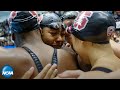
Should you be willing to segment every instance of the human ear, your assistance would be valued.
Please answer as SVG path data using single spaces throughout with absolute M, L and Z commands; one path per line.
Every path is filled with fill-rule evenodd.
M 107 36 L 110 37 L 114 34 L 115 30 L 115 27 L 111 26 L 107 28 Z

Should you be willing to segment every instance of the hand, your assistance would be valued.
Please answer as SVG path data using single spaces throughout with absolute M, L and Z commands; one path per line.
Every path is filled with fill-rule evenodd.
M 39 74 L 35 77 L 32 79 L 50 79 L 54 78 L 57 74 L 57 72 L 58 72 L 56 68 L 57 68 L 57 65 L 55 64 L 54 63 L 51 67 L 51 64 L 47 64 Z M 22 77 L 21 79 L 30 79 L 30 78 L 32 75 L 34 71 L 34 67 L 31 67 Z
M 54 78 L 52 79 L 78 79 L 76 78 L 65 78 L 57 76 Z
M 34 67 L 31 67 L 27 72 L 26 71 L 24 75 L 23 75 L 21 79 L 30 79 L 30 78 L 32 75 L 34 71 Z
M 80 74 L 84 72 L 80 70 L 79 70 L 69 70 L 64 72 L 60 74 L 59 73 L 57 77 L 54 78 L 57 79 L 62 79 L 60 78 L 67 79 L 73 79 L 71 78 L 76 79 L 80 76 Z
M 66 47 L 72 48 L 70 47 L 72 46 L 68 43 L 66 43 Z
M 54 63 L 51 67 L 51 64 L 49 64 L 45 66 L 44 69 L 33 79 L 51 79 L 53 78 L 57 75 L 57 71 L 58 72 L 56 68 L 57 68 L 57 65 L 55 64 Z

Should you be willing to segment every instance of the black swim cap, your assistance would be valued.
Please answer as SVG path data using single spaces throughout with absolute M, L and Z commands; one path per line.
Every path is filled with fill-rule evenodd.
M 89 41 L 94 43 L 103 44 L 109 43 L 109 40 L 107 34 L 108 36 L 107 31 L 108 29 L 111 30 L 115 29 L 116 25 L 114 18 L 109 14 L 103 11 L 82 11 L 77 17 L 74 21 L 73 25 L 72 26 L 71 31 L 73 35 L 81 40 L 85 41 Z
M 49 13 L 42 14 L 41 18 L 42 17 L 41 23 L 40 21 L 40 26 L 41 28 L 46 27 L 51 27 L 49 28 L 57 29 L 61 28 L 62 25 L 62 28 L 66 29 L 65 28 L 65 27 L 63 23 L 62 22 L 62 21 L 58 15 L 52 12 L 47 12 Z
M 17 33 L 28 32 L 39 28 L 38 15 L 36 11 L 12 11 L 10 15 L 9 20 L 10 28 L 13 33 Z
M 78 13 L 78 11 L 68 11 L 64 13 L 61 17 L 62 21 L 66 20 L 67 19 L 75 19 L 77 17 Z

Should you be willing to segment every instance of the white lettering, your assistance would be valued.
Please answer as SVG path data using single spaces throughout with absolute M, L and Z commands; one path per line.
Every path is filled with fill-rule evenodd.
M 2 75 L 13 75 L 13 71 L 4 71 L 3 70 Z

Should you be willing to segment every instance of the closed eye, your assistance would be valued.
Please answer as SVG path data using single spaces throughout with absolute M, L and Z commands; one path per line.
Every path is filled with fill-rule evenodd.
M 50 32 L 52 36 L 53 34 L 53 36 L 57 35 L 57 32 Z
M 65 32 L 62 32 L 61 34 L 62 36 L 65 35 Z

